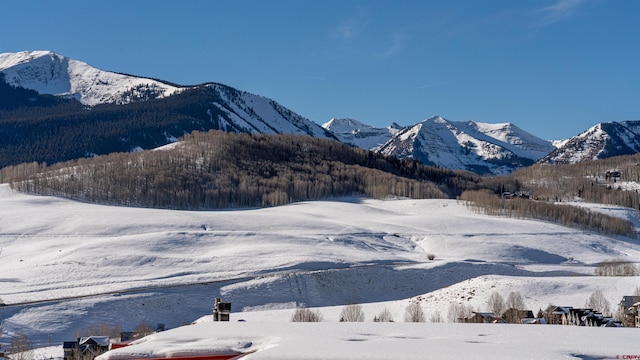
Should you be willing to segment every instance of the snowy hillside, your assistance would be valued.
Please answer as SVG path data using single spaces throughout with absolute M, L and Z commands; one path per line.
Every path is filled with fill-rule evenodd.
M 86 157 L 111 153 L 137 151 L 162 146 L 194 131 L 221 130 L 231 132 L 269 134 L 294 134 L 335 139 L 333 135 L 312 121 L 301 116 L 268 98 L 235 89 L 222 84 L 208 83 L 188 88 L 170 85 L 159 81 L 98 70 L 84 63 L 47 51 L 0 54 L 0 70 L 2 77 L 10 84 L 35 90 L 41 93 L 76 98 L 86 105 L 106 104 L 99 107 L 89 107 L 62 101 L 59 106 L 50 106 L 45 110 L 24 91 L 12 86 L 2 86 L 6 109 L 14 110 L 0 126 L 5 141 L 0 143 L 0 167 L 28 162 L 54 163 Z
M 252 360 L 263 359 L 289 359 L 293 360 L 310 359 L 340 360 L 345 359 L 420 359 L 456 360 L 463 359 L 484 359 L 501 360 L 524 359 L 583 359 L 636 359 L 638 355 L 637 339 L 638 329 L 604 329 L 566 326 L 473 324 L 387 323 L 348 323 L 328 322 L 308 324 L 290 323 L 256 322 L 248 321 L 224 323 L 204 322 L 148 336 L 134 345 L 109 352 L 101 356 L 97 360 L 115 360 L 149 357 L 169 358 L 179 356 L 196 356 L 214 350 L 218 353 L 250 352 L 243 359 Z
M 99 70 L 83 62 L 65 57 L 50 51 L 24 51 L 24 52 L 0 54 L 0 70 L 5 74 L 7 82 L 12 85 L 34 90 L 42 94 L 48 94 L 75 98 L 85 105 L 92 106 L 107 103 L 122 104 L 149 98 L 162 98 L 179 92 L 181 88 L 155 80 Z
M 602 159 L 615 156 L 635 154 L 640 151 L 640 121 L 624 121 L 622 122 L 614 122 L 600 123 L 586 130 L 582 133 L 563 142 L 557 149 L 541 160 L 543 162 L 558 164 L 571 164 L 591 160 Z
M 507 219 L 476 214 L 454 200 L 419 200 L 401 199 L 384 201 L 355 199 L 298 203 L 274 208 L 203 212 L 159 210 L 91 205 L 55 198 L 14 193 L 5 185 L 0 186 L 0 282 L 4 321 L 0 342 L 8 342 L 14 334 L 25 333 L 39 346 L 74 339 L 75 332 L 95 324 L 116 324 L 129 331 L 142 322 L 175 328 L 211 313 L 213 297 L 221 297 L 232 302 L 232 318 L 263 322 L 288 322 L 295 306 L 321 307 L 327 321 L 336 323 L 341 306 L 351 303 L 363 303 L 368 322 L 386 306 L 399 322 L 410 299 L 419 300 L 428 315 L 438 312 L 444 318 L 449 304 L 458 301 L 480 310 L 486 309 L 486 300 L 494 289 L 505 296 L 511 291 L 519 291 L 530 309 L 536 311 L 551 304 L 581 307 L 592 292 L 600 289 L 614 306 L 623 295 L 633 294 L 639 278 L 603 278 L 591 276 L 595 263 L 615 259 L 635 261 L 640 257 L 640 245 L 636 240 L 612 238 L 537 221 Z M 638 219 L 638 212 L 626 209 L 625 216 Z
M 327 130 L 332 132 L 341 142 L 365 149 L 374 150 L 388 141 L 394 134 L 400 130 L 401 126 L 395 123 L 383 128 L 378 128 L 371 126 L 350 118 L 334 118 L 323 124 L 322 127 Z
M 214 96 L 213 105 L 215 109 L 215 113 L 209 110 L 210 121 L 217 124 L 218 129 L 229 131 L 266 134 L 297 134 L 323 138 L 334 138 L 332 134 L 313 122 L 297 114 L 274 101 L 264 97 L 241 91 L 219 84 L 208 84 L 207 87 Z
M 489 124 L 470 121 L 459 122 L 447 120 L 439 116 L 434 116 L 411 127 L 407 127 L 398 132 L 385 144 L 378 150 L 384 154 L 404 158 L 413 158 L 427 164 L 440 166 L 451 169 L 461 169 L 484 173 L 502 174 L 510 172 L 517 168 L 529 165 L 551 152 L 555 147 L 549 142 L 538 138 L 509 123 L 503 124 Z

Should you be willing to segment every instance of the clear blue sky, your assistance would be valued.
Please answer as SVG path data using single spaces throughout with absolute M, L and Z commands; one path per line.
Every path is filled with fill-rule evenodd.
M 386 0 L 206 0 L 154 1 L 44 0 L 0 0 L 0 53 L 27 50 L 51 50 L 105 70 L 158 78 L 185 85 L 214 81 L 274 99 L 294 111 L 320 124 L 334 117 L 352 117 L 371 125 L 384 126 L 394 122 L 408 126 L 436 114 L 451 120 L 474 120 L 487 123 L 512 122 L 536 136 L 548 139 L 567 138 L 603 121 L 640 120 L 640 0 Z

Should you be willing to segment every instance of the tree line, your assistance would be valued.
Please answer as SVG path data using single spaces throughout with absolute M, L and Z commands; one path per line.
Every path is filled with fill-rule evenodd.
M 10 183 L 13 189 L 29 193 L 62 196 L 83 201 L 132 206 L 179 209 L 210 209 L 240 207 L 275 206 L 297 201 L 356 195 L 378 198 L 393 196 L 416 198 L 445 198 L 454 197 L 471 182 L 478 181 L 474 175 L 426 166 L 414 161 L 405 161 L 346 146 L 336 141 L 297 135 L 263 135 L 210 131 L 190 133 L 171 149 L 129 153 L 117 153 L 94 158 L 84 158 L 48 166 L 44 164 L 30 163 L 7 167 L 0 171 L 0 180 Z
M 126 104 L 103 104 L 87 108 L 74 99 L 63 99 L 48 95 L 40 95 L 34 91 L 9 85 L 0 76 L 0 134 L 3 140 L 0 144 L 0 167 L 34 161 L 49 164 L 80 158 L 119 152 L 129 152 L 135 148 L 150 149 L 170 143 L 170 138 L 176 138 L 193 131 L 205 131 L 216 129 L 233 132 L 246 132 L 251 130 L 238 127 L 231 118 L 235 115 L 221 96 L 232 98 L 240 97 L 240 91 L 218 84 L 215 90 L 205 85 L 185 90 L 178 94 L 160 99 L 152 98 L 157 94 L 155 89 L 142 86 L 131 88 L 125 95 L 133 102 Z
M 466 191 L 461 194 L 460 199 L 465 200 L 468 207 L 477 212 L 482 212 L 487 214 L 517 218 L 532 218 L 556 223 L 570 227 L 575 227 L 607 234 L 614 234 L 632 237 L 636 236 L 634 225 L 630 221 L 601 213 L 582 207 L 565 204 L 556 204 L 551 202 L 534 200 L 522 198 L 507 198 L 499 196 L 488 190 L 478 190 L 474 191 Z
M 534 198 L 555 201 L 569 201 L 579 198 L 588 202 L 616 205 L 640 210 L 640 195 L 636 187 L 624 187 L 624 183 L 640 183 L 640 154 L 634 154 L 572 164 L 556 165 L 538 164 L 519 170 L 510 175 L 512 181 L 517 181 L 520 186 L 528 189 Z M 613 171 L 617 172 L 617 176 L 610 176 Z

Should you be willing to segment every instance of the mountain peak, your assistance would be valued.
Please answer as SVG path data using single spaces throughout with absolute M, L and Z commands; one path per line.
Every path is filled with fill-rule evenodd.
M 402 129 L 388 142 L 381 147 L 380 151 L 385 154 L 402 158 L 413 158 L 427 164 L 431 164 L 448 168 L 468 170 L 480 173 L 492 173 L 496 174 L 507 173 L 521 167 L 529 165 L 546 155 L 554 149 L 553 145 L 547 141 L 538 138 L 508 123 L 498 124 L 490 124 L 471 121 L 449 121 L 440 116 L 434 116 L 413 126 Z
M 352 118 L 333 118 L 321 126 L 328 130 L 335 132 L 343 132 L 352 131 L 357 129 L 368 128 L 372 127 L 363 123 L 359 121 Z
M 391 136 L 397 132 L 400 126 L 395 123 L 383 128 L 377 128 L 363 123 L 352 118 L 333 118 L 322 125 L 323 128 L 333 133 L 341 142 L 365 149 L 373 150 L 382 145 L 391 138 Z
M 580 134 L 562 142 L 557 149 L 540 161 L 557 164 L 555 163 L 576 163 L 584 161 L 608 158 L 608 157 L 632 154 L 640 152 L 640 121 L 627 121 L 619 122 L 611 121 L 597 124 L 589 128 Z
M 13 53 L 4 53 L 0 54 L 0 71 L 12 66 L 39 58 L 45 57 L 61 59 L 65 57 L 61 55 L 49 50 L 38 50 L 36 51 L 24 51 Z
M 433 116 L 428 118 L 423 122 L 427 122 L 444 123 L 448 121 L 440 115 L 435 115 Z
M 83 62 L 72 59 L 48 50 L 41 50 L 0 54 L 0 71 L 4 73 L 6 82 L 14 86 L 34 90 L 41 94 L 75 98 L 85 105 L 91 106 L 108 103 L 115 104 L 122 104 L 150 98 L 159 98 L 169 96 L 183 90 L 178 86 L 173 86 L 156 80 L 99 70 Z

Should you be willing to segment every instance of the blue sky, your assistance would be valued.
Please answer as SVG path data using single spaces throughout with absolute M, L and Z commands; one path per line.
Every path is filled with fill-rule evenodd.
M 487 123 L 510 122 L 537 136 L 551 140 L 573 136 L 601 121 L 640 120 L 640 0 L 421 0 L 369 1 L 333 0 L 219 0 L 143 1 L 0 0 L 0 53 L 27 50 L 51 50 L 101 69 L 152 77 L 186 85 L 214 81 L 274 99 L 294 111 L 320 124 L 334 117 L 351 117 L 379 127 L 395 122 L 407 126 L 437 114 L 451 120 L 474 120 Z

